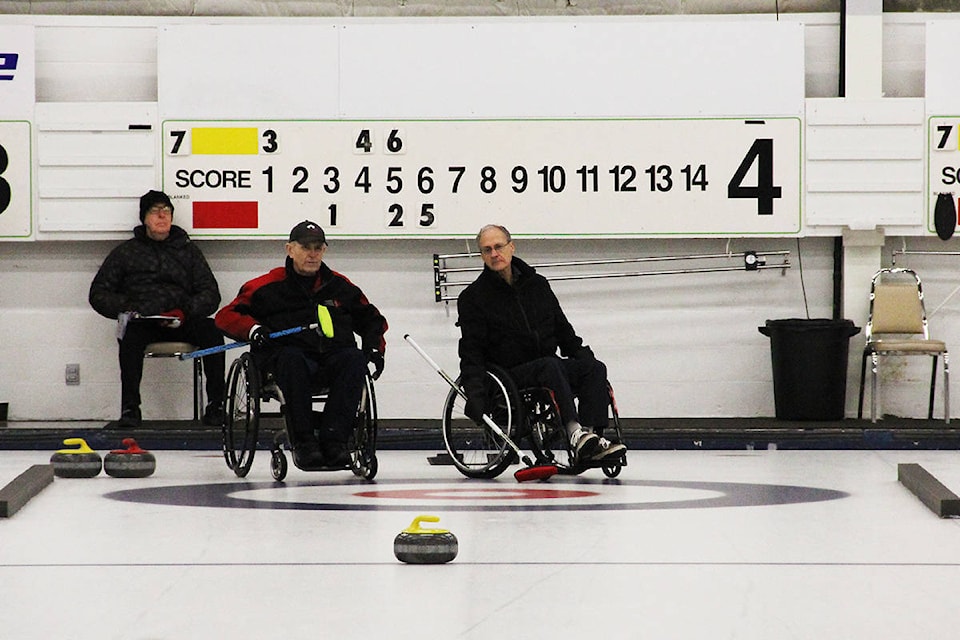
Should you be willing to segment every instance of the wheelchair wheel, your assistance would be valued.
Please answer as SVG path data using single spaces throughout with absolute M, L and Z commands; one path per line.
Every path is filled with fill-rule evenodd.
M 274 479 L 279 482 L 285 479 L 288 469 L 288 465 L 286 457 L 281 449 L 274 449 L 271 454 L 271 471 Z
M 451 389 L 446 398 L 442 416 L 442 429 L 445 445 L 453 463 L 462 474 L 471 478 L 493 478 L 501 474 L 515 458 L 515 454 L 504 439 L 500 438 L 488 427 L 478 425 L 465 415 L 465 400 L 456 390 Z M 490 396 L 489 401 L 492 408 L 492 418 L 508 437 L 514 438 L 519 429 L 518 423 L 521 419 L 520 398 L 515 386 L 505 371 L 498 367 L 491 367 L 488 376 Z
M 355 427 L 351 449 L 352 453 L 352 470 L 355 475 L 370 481 L 376 476 L 378 469 L 378 461 L 376 455 L 377 425 L 377 412 L 375 394 L 372 379 L 367 375 L 361 401 L 355 421 Z
M 226 413 L 222 433 L 223 451 L 227 465 L 239 477 L 245 477 L 250 470 L 256 449 L 259 423 L 260 405 L 260 383 L 258 374 L 249 353 L 244 353 L 231 364 L 227 379 Z
M 608 439 L 615 443 L 619 443 L 623 442 L 623 435 L 616 402 L 612 386 L 608 381 L 607 385 L 612 426 L 613 432 L 607 435 Z M 614 463 L 602 466 L 602 470 L 605 475 L 610 478 L 614 478 L 618 476 L 626 464 L 626 455 L 624 454 L 620 459 Z
M 566 430 L 562 424 L 556 403 L 550 390 L 545 388 L 525 388 L 520 392 L 530 434 L 531 448 L 538 463 L 555 465 L 564 470 L 573 470 L 573 464 L 571 457 Z

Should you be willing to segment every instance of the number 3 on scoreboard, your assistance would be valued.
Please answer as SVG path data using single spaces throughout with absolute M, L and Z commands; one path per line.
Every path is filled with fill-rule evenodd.
M 765 138 L 755 140 L 728 184 L 728 198 L 736 198 L 757 199 L 757 215 L 773 215 L 773 201 L 782 197 L 782 190 L 780 186 L 774 185 L 773 164 L 773 139 Z M 745 186 L 743 182 L 746 175 L 756 162 L 758 169 L 756 186 Z

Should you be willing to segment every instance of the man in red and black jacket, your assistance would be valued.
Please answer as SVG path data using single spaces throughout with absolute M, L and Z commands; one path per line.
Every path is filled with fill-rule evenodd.
M 374 364 L 373 379 L 379 378 L 384 366 L 386 319 L 355 284 L 323 263 L 323 257 L 328 247 L 323 229 L 315 223 L 304 220 L 292 229 L 286 247 L 286 264 L 244 284 L 236 298 L 215 315 L 217 328 L 235 339 L 252 342 L 252 355 L 260 371 L 272 372 L 284 397 L 289 435 L 297 467 L 346 466 L 350 460 L 346 445 L 361 396 L 368 364 Z M 312 404 L 313 389 L 318 385 L 328 388 L 329 394 L 318 426 L 314 422 Z M 318 323 L 318 314 L 323 318 L 318 328 L 271 339 L 270 334 L 290 328 Z M 361 347 L 357 347 L 355 335 L 360 337 Z

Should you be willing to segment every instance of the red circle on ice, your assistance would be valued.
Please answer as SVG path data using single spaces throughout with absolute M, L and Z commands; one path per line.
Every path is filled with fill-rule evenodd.
M 597 496 L 599 492 L 582 490 L 547 489 L 527 488 L 490 488 L 486 489 L 474 488 L 438 488 L 436 489 L 408 489 L 364 491 L 353 494 L 358 497 L 388 499 L 455 500 L 501 500 L 506 499 L 531 500 L 582 498 Z

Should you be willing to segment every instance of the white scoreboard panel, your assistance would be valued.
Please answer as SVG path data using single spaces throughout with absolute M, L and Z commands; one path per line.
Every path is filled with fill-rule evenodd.
M 927 231 L 936 232 L 945 239 L 951 236 L 958 223 L 957 206 L 960 195 L 960 116 L 933 116 L 928 118 L 927 154 Z
M 25 121 L 0 121 L 0 238 L 25 238 L 31 235 L 32 172 L 31 129 L 30 123 Z
M 802 171 L 801 120 L 795 117 L 724 118 L 395 120 L 163 121 L 163 189 L 175 199 L 178 222 L 196 236 L 283 236 L 300 220 L 311 218 L 335 237 L 472 237 L 483 224 L 497 221 L 518 235 L 549 237 L 576 236 L 631 237 L 635 236 L 786 235 L 801 232 Z

